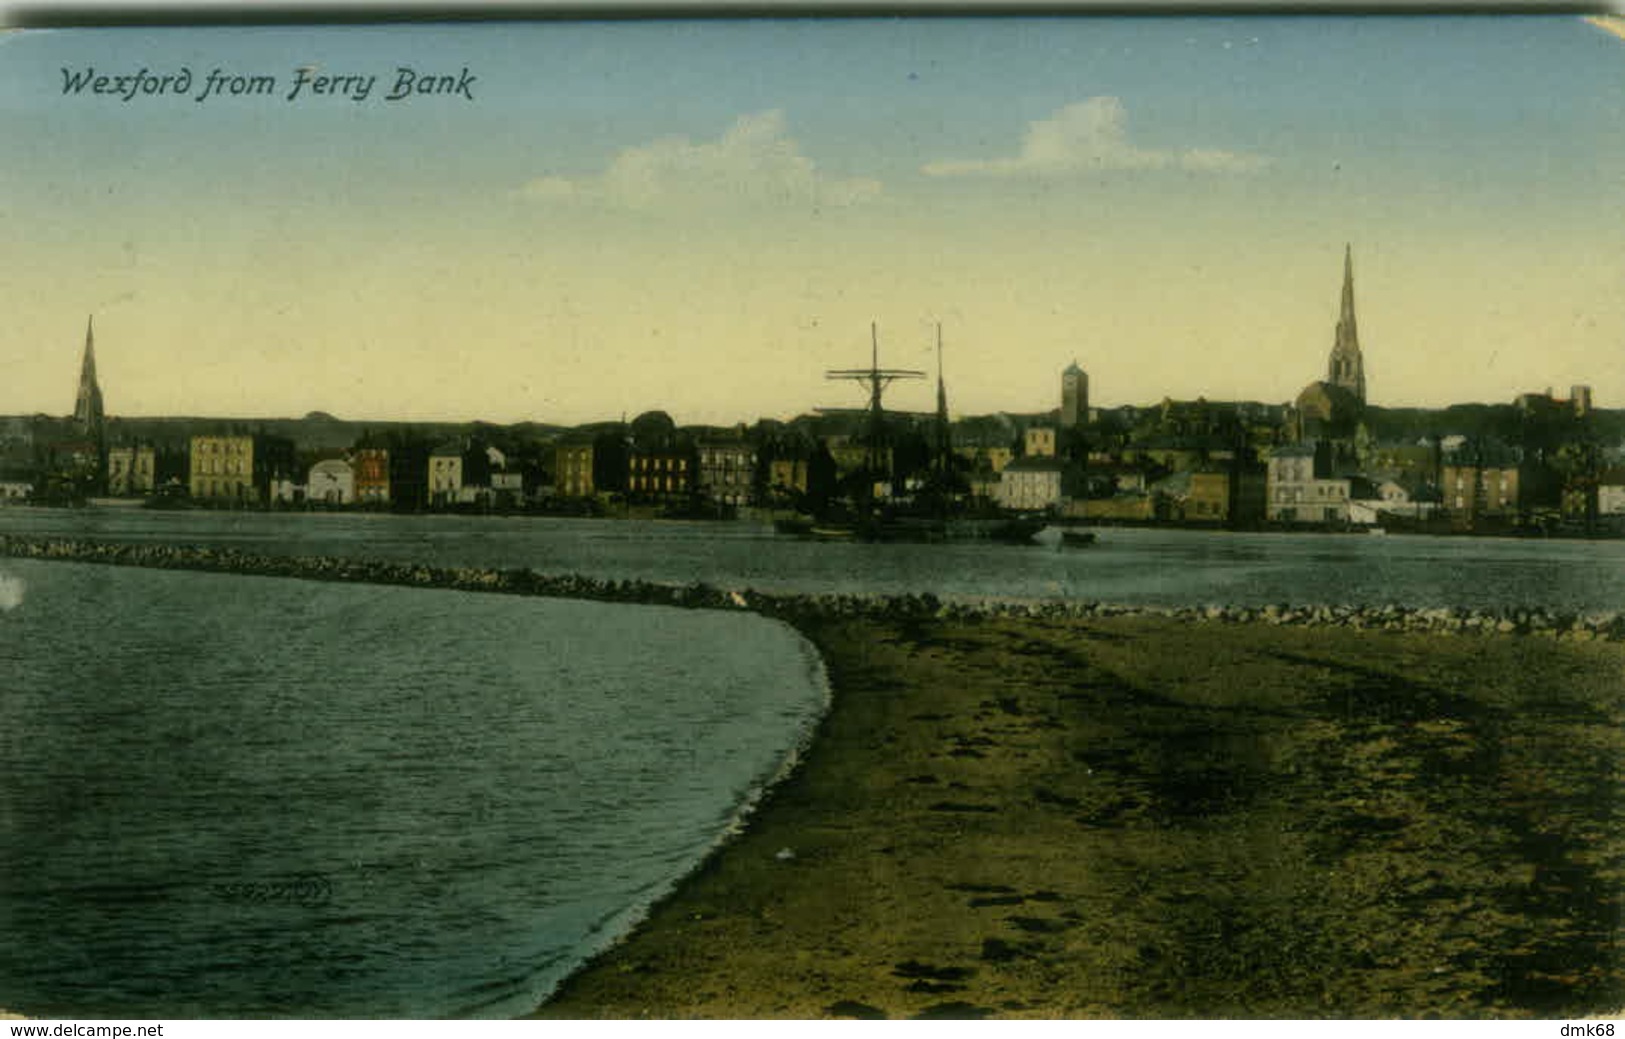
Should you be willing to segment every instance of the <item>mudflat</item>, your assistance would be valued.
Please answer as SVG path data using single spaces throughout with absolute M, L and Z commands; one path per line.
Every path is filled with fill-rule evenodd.
M 1575 1017 L 1625 1008 L 1625 644 L 1528 636 L 1463 636 L 1195 622 L 1143 616 L 1076 620 L 811 619 L 798 624 L 825 656 L 836 698 L 804 765 L 772 794 L 742 835 L 718 851 L 629 938 L 571 979 L 538 1014 L 557 1018 L 1076 1017 Z

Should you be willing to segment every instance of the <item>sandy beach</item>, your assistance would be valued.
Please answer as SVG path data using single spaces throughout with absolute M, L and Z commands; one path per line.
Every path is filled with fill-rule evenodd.
M 1144 616 L 1057 620 L 813 619 L 798 623 L 826 657 L 835 702 L 803 767 L 768 798 L 744 834 L 721 849 L 631 936 L 568 982 L 538 1014 L 554 1018 L 1083 1017 L 1572 1017 L 1625 1007 L 1625 968 L 1619 944 L 1625 870 L 1621 761 L 1625 761 L 1625 644 L 1536 636 L 1465 636 L 1197 622 Z

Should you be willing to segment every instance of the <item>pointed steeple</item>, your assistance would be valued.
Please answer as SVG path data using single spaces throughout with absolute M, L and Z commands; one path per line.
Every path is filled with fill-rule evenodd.
M 951 439 L 945 383 L 943 373 L 941 324 L 937 324 L 937 352 L 938 374 L 936 426 L 937 426 L 937 448 L 938 464 L 944 474 L 949 470 L 951 463 Z
M 1366 389 L 1355 314 L 1351 244 L 1345 244 L 1345 266 L 1339 319 L 1336 328 L 1334 343 L 1328 365 L 1328 382 L 1346 389 L 1353 393 L 1361 403 L 1365 403 Z
M 1351 244 L 1345 243 L 1345 267 L 1340 316 L 1340 323 L 1345 323 L 1352 327 L 1355 322 L 1352 264 L 1352 257 Z
M 102 395 L 97 381 L 94 350 L 93 318 L 87 318 L 86 336 L 74 414 L 74 418 L 83 433 L 99 439 L 102 431 L 104 416 Z

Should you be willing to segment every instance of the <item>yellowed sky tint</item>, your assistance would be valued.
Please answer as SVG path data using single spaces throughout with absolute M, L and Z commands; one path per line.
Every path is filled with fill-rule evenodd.
M 0 390 L 0 413 L 69 410 L 86 314 L 96 314 L 102 384 L 113 414 L 291 415 L 319 409 L 351 418 L 579 422 L 662 408 L 682 422 L 726 423 L 862 402 L 822 372 L 867 361 L 870 322 L 879 323 L 884 363 L 932 370 L 936 323 L 943 324 L 951 408 L 961 414 L 1054 408 L 1061 369 L 1076 359 L 1090 374 L 1095 402 L 1145 404 L 1165 397 L 1285 401 L 1323 372 L 1336 315 L 1344 242 L 1353 246 L 1360 328 L 1372 401 L 1390 406 L 1509 400 L 1517 393 L 1589 383 L 1602 407 L 1625 404 L 1625 247 L 1618 222 L 1597 219 L 1625 204 L 1619 111 L 1589 129 L 1560 126 L 1562 114 L 1603 94 L 1540 94 L 1540 50 L 1522 67 L 1488 71 L 1486 83 L 1528 75 L 1462 112 L 1369 78 L 1348 77 L 1330 101 L 1293 109 L 1292 86 L 1315 71 L 1285 62 L 1268 98 L 1238 93 L 1231 124 L 1175 119 L 1197 102 L 1169 86 L 1157 97 L 1120 69 L 1113 80 L 1056 88 L 1057 102 L 989 104 L 986 133 L 915 147 L 911 134 L 969 119 L 963 101 L 915 102 L 878 136 L 830 136 L 842 97 L 768 108 L 780 98 L 729 95 L 734 83 L 716 70 L 717 116 L 688 125 L 680 138 L 614 129 L 567 162 L 553 146 L 557 129 L 526 106 L 431 112 L 398 122 L 412 160 L 392 168 L 343 133 L 321 139 L 323 165 L 199 175 L 193 193 L 161 189 L 213 157 L 159 149 L 126 169 L 94 147 L 119 109 L 73 108 L 94 121 L 74 130 L 95 160 L 77 194 L 55 190 L 49 164 L 27 186 L 77 220 L 38 218 L 4 248 L 0 292 L 16 302 L 0 351 L 11 378 Z M 482 136 L 520 142 L 480 164 L 435 149 L 450 120 L 476 118 Z M 722 189 L 692 184 L 661 198 L 662 178 L 692 162 L 715 164 Z M 896 407 L 930 409 L 931 386 L 898 386 Z M 1617 94 L 1625 50 L 1595 69 L 1594 81 Z M 296 135 L 303 124 L 263 110 L 253 128 Z M 198 112 L 180 107 L 155 131 L 182 134 Z M 37 100 L 23 126 L 55 116 L 57 100 Z M 1449 28 L 1412 31 L 1451 53 Z M 622 174 L 639 178 L 630 196 L 606 190 Z M 1053 168 L 1038 168 L 1055 147 L 1075 149 Z M 763 137 L 758 151 L 731 146 L 740 134 Z M 1235 161 L 1203 164 L 1181 157 L 1222 153 Z M 1318 144 L 1299 146 L 1304 128 L 1320 128 Z M 1084 120 L 1057 146 L 1069 113 Z M 1619 19 L 1590 20 L 1617 36 Z

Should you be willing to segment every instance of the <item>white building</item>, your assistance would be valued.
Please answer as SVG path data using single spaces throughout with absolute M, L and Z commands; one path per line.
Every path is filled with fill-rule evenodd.
M 699 488 L 713 502 L 724 505 L 739 506 L 748 504 L 754 479 L 756 463 L 755 453 L 749 444 L 742 441 L 703 441 L 698 448 Z
M 354 471 L 349 462 L 342 459 L 328 459 L 314 463 L 309 472 L 307 482 L 307 497 L 311 502 L 335 505 L 352 505 L 356 499 Z
M 1037 458 L 1027 457 L 1010 462 L 1000 473 L 998 488 L 998 503 L 1005 508 L 1020 511 L 1039 511 L 1059 506 L 1062 501 L 1062 465 L 1052 458 Z
M 1322 449 L 1314 440 L 1280 448 L 1269 457 L 1266 491 L 1266 519 L 1271 522 L 1320 524 L 1349 522 L 1352 479 L 1331 476 L 1329 470 L 1329 451 Z
M 155 489 L 156 453 L 152 446 L 129 446 L 109 449 L 107 461 L 107 478 L 108 493 L 115 496 L 149 494 Z
M 436 448 L 431 454 L 429 462 L 428 485 L 430 503 L 438 505 L 454 504 L 463 500 L 463 450 L 461 445 L 453 443 Z
M 492 471 L 490 478 L 490 490 L 499 505 L 510 506 L 522 504 L 524 499 L 524 487 L 523 472 L 517 471 Z
M 269 488 L 270 501 L 285 504 L 303 503 L 306 499 L 307 485 L 296 483 L 293 478 L 286 476 L 276 476 L 270 481 Z
M 1598 480 L 1597 491 L 1597 510 L 1599 515 L 1610 516 L 1625 515 L 1625 469 L 1611 468 L 1604 472 Z

